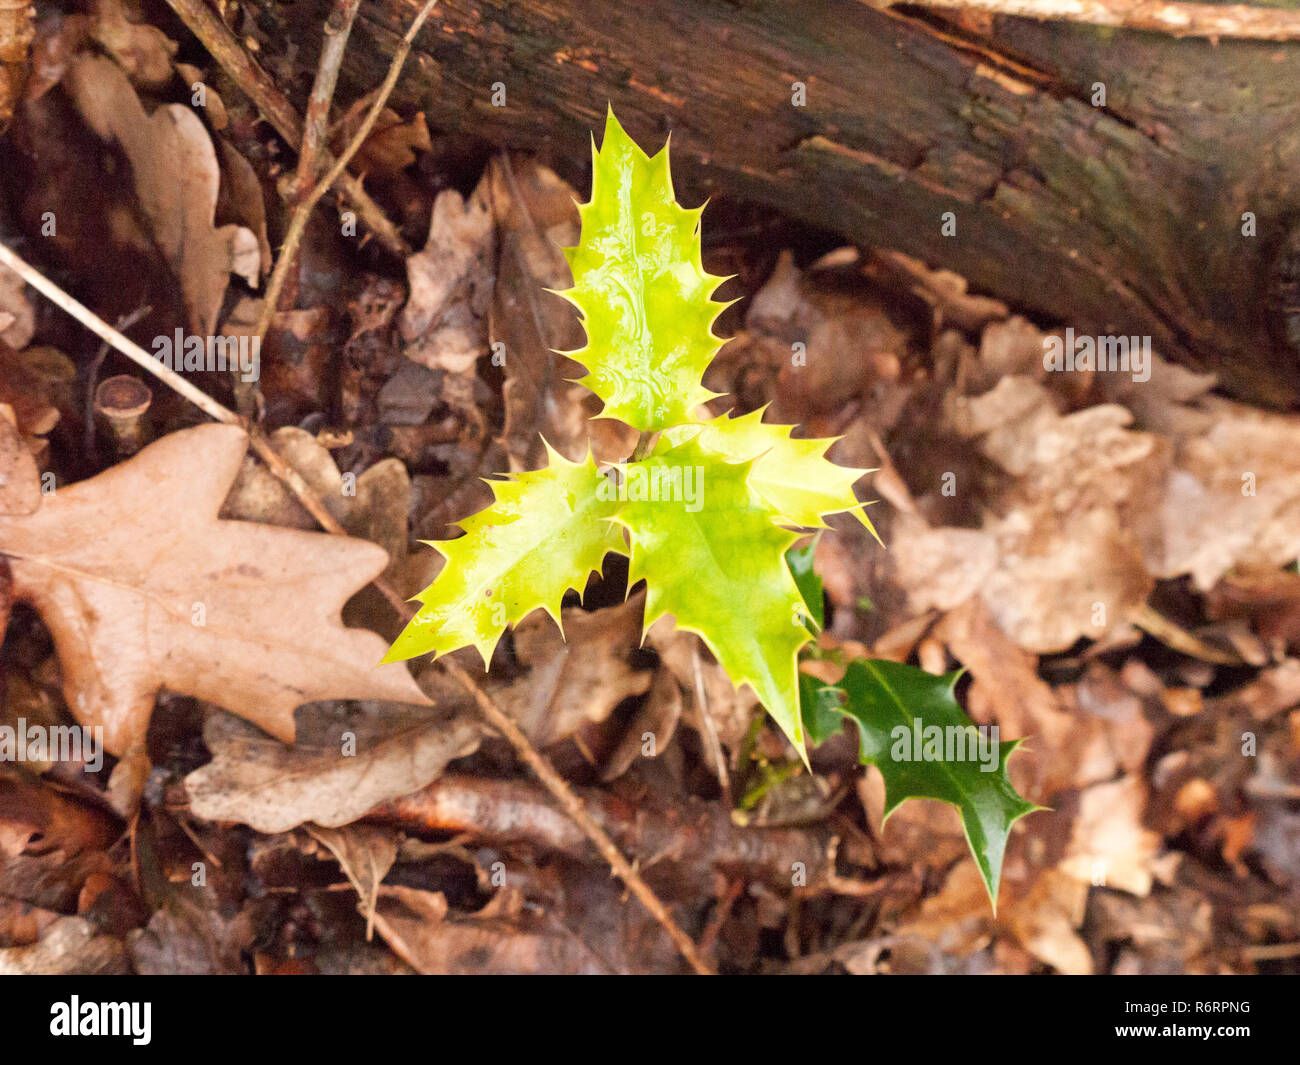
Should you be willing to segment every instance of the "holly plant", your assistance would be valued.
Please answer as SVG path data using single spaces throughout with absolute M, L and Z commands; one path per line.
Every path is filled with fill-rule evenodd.
M 712 329 L 726 305 L 711 298 L 725 279 L 706 273 L 701 262 L 700 208 L 685 209 L 674 200 L 667 148 L 648 158 L 609 112 L 601 148 L 594 148 L 591 201 L 580 205 L 581 234 L 578 246 L 564 250 L 575 284 L 560 294 L 580 311 L 588 343 L 568 355 L 586 368 L 582 382 L 604 403 L 599 417 L 618 419 L 641 433 L 634 455 L 602 469 L 590 455 L 574 463 L 548 446 L 546 467 L 488 482 L 495 501 L 462 521 L 463 537 L 431 545 L 447 560 L 435 581 L 416 597 L 422 605 L 391 647 L 384 662 L 475 646 L 487 667 L 504 630 L 540 608 L 559 624 L 565 592 L 581 592 L 609 553 L 629 556 L 628 586 L 646 582 L 643 631 L 664 615 L 700 637 L 736 685 L 748 684 L 805 764 L 807 738 L 819 743 L 848 716 L 859 725 L 862 761 L 879 765 L 887 785 L 887 814 L 908 796 L 939 798 L 956 805 L 992 899 L 1011 823 L 1036 807 L 1017 796 L 1005 777 L 1005 759 L 1015 744 L 1002 744 L 992 773 L 976 763 L 926 759 L 889 741 L 897 729 L 914 721 L 976 732 L 951 695 L 954 681 L 893 663 L 853 662 L 838 685 L 823 685 L 799 673 L 798 662 L 821 623 L 821 587 L 804 555 L 788 553 L 805 532 L 826 528 L 826 516 L 848 512 L 876 535 L 852 489 L 866 470 L 841 467 L 824 457 L 833 439 L 795 439 L 791 426 L 769 425 L 762 412 L 708 417 L 703 404 L 717 396 L 703 385 L 704 372 L 724 342 Z

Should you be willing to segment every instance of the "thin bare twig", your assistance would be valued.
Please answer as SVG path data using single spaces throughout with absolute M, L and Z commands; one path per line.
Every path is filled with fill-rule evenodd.
M 170 6 L 282 137 L 296 150 L 300 150 L 303 142 L 303 125 L 295 110 L 270 77 L 246 52 L 228 28 L 202 0 L 166 0 Z M 371 198 L 357 178 L 341 171 L 337 178 L 339 192 L 356 207 L 359 219 L 391 253 L 406 257 L 413 251 L 383 211 Z M 329 152 L 321 150 L 321 159 L 330 159 Z
M 736 902 L 744 891 L 745 883 L 744 879 L 728 877 L 726 881 L 726 888 L 717 901 L 716 907 L 700 939 L 700 950 L 712 954 L 716 941 L 732 912 Z
M 332 123 L 327 132 L 327 141 L 331 141 L 348 129 L 351 125 L 371 104 L 379 91 L 378 86 L 357 99 L 348 107 L 347 111 Z
M 1159 613 L 1148 604 L 1144 603 L 1131 611 L 1129 620 L 1140 629 L 1166 645 L 1184 654 L 1212 663 L 1227 665 L 1240 665 L 1244 662 L 1237 652 L 1225 650 L 1207 644 Z
M 643 431 L 640 432 L 632 457 L 632 461 L 639 461 L 648 456 L 651 452 L 659 434 L 655 431 Z
M 249 434 L 250 445 L 267 466 L 293 493 L 324 529 L 336 535 L 347 534 L 299 474 L 275 452 L 265 434 L 235 412 L 230 410 L 161 362 L 51 281 L 4 245 L 0 243 L 0 263 L 16 273 L 54 303 L 121 353 L 195 405 L 215 421 L 241 428 Z M 403 599 L 389 588 L 392 602 L 403 608 Z
M 324 26 L 321 53 L 305 117 L 303 136 L 297 168 L 289 197 L 290 205 L 295 208 L 305 202 L 319 176 L 320 158 L 327 140 L 330 112 L 340 69 L 355 18 L 360 7 L 360 0 L 336 0 Z M 237 407 L 241 414 L 252 419 L 263 409 L 258 381 L 245 381 L 236 373 L 232 380 Z M 296 246 L 283 269 L 296 281 L 276 293 L 274 305 L 264 312 L 268 326 L 273 314 L 292 305 L 297 296 L 300 256 Z M 258 331 L 258 343 L 264 339 L 266 333 Z
M 0 264 L 12 270 L 48 299 L 126 356 L 193 403 L 215 420 L 228 424 L 240 424 L 238 416 L 165 365 L 55 284 L 7 247 L 0 243 Z
M 1300 40 L 1300 12 L 1238 4 L 1185 3 L 1162 0 L 861 0 L 870 6 L 884 9 L 908 2 L 925 7 L 966 10 L 1043 20 L 1059 20 L 1094 25 L 1159 32 L 1178 37 L 1228 38 L 1279 41 Z
M 218 422 L 241 427 L 249 434 L 250 446 L 326 531 L 336 535 L 348 535 L 302 476 L 275 451 L 264 433 L 177 374 L 49 280 L 1 243 L 0 264 L 12 269 L 37 290 L 138 365 L 174 389 Z M 469 693 L 484 716 L 503 735 L 629 888 L 664 928 L 697 974 L 712 973 L 698 950 L 635 868 L 625 859 L 612 839 L 586 812 L 581 801 L 515 723 L 468 674 L 448 659 L 440 660 L 441 667 Z M 372 582 L 402 619 L 410 618 L 411 611 L 394 587 L 381 576 Z
M 439 0 L 428 0 L 414 20 L 396 49 L 387 74 L 375 99 L 360 126 L 341 155 L 301 202 L 296 207 L 278 259 L 265 293 L 265 301 L 254 333 L 259 340 L 265 338 L 276 310 L 280 292 L 292 266 L 309 217 L 317 202 L 345 170 L 348 163 L 368 137 L 400 75 L 414 39 Z
M 1248 945 L 1242 949 L 1243 957 L 1250 961 L 1282 960 L 1296 957 L 1300 957 L 1300 942 L 1291 942 L 1278 944 Z
M 441 659 L 442 668 L 471 694 L 483 715 L 511 744 L 569 816 L 596 847 L 608 864 L 671 937 L 680 952 L 698 975 L 712 975 L 712 971 L 692 940 L 680 927 L 659 898 L 625 857 L 611 838 L 588 813 L 582 802 L 544 756 L 537 751 L 519 727 L 464 670 L 449 659 Z
M 691 644 L 692 670 L 696 710 L 709 758 L 714 765 L 718 781 L 724 796 L 729 799 L 733 797 L 727 764 L 710 710 L 706 686 L 703 679 L 698 639 L 693 639 Z
M 869 898 L 879 894 L 893 885 L 898 878 L 894 876 L 883 876 L 871 881 L 861 881 L 841 876 L 837 871 L 837 860 L 840 841 L 839 837 L 832 837 L 827 847 L 826 868 L 824 879 L 815 884 L 796 889 L 795 896 L 810 896 L 825 891 L 844 896 L 860 898 Z
M 324 35 L 318 67 L 304 120 L 304 132 L 295 181 L 294 200 L 300 202 L 306 198 L 318 177 L 320 152 L 325 147 L 329 126 L 329 117 L 339 72 L 353 25 L 361 0 L 337 0 L 324 27 Z

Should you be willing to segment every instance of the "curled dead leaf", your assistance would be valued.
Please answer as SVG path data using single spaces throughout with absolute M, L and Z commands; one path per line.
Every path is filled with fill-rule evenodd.
M 458 373 L 468 371 L 486 350 L 486 320 L 493 282 L 492 263 L 494 228 L 485 183 L 481 183 L 467 203 L 455 190 L 444 190 L 435 200 L 426 247 L 406 260 L 410 295 L 399 322 L 407 356 L 428 367 Z
M 592 612 L 575 609 L 563 610 L 563 634 L 549 617 L 539 611 L 522 621 L 514 630 L 515 653 L 520 662 L 531 667 L 527 674 L 494 690 L 495 698 L 538 746 L 547 747 L 575 733 L 588 724 L 602 721 L 626 698 L 646 692 L 650 685 L 651 672 L 633 668 L 628 660 L 639 643 L 643 599 L 639 595 L 626 603 Z
M 291 747 L 256 730 L 228 714 L 214 714 L 206 723 L 204 737 L 214 761 L 186 776 L 192 812 L 209 820 L 244 823 L 264 833 L 283 832 L 309 821 L 329 829 L 350 824 L 378 804 L 422 788 L 435 779 L 449 762 L 476 750 L 483 730 L 476 718 L 367 701 L 351 707 L 335 703 L 318 703 L 300 712 L 302 723 L 300 742 Z
M 189 329 L 199 336 L 212 336 L 232 269 L 256 283 L 262 256 L 256 236 L 242 226 L 213 226 L 221 179 L 215 148 L 202 122 L 188 107 L 167 104 L 148 116 L 122 69 L 106 57 L 84 55 L 71 62 L 65 81 L 72 99 L 92 130 L 103 139 L 116 141 L 130 161 L 140 204 L 149 220 L 156 243 L 178 279 L 189 317 Z

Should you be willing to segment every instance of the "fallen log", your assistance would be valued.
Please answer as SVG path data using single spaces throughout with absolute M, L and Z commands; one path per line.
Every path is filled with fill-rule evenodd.
M 424 109 L 432 125 L 539 152 L 581 188 L 591 129 L 599 130 L 608 103 L 643 143 L 659 143 L 671 129 L 679 194 L 689 204 L 716 192 L 766 203 L 860 243 L 892 247 L 966 275 L 974 285 L 1047 320 L 1102 334 L 1150 335 L 1162 354 L 1218 374 L 1227 390 L 1262 403 L 1290 407 L 1300 396 L 1300 43 L 1182 38 L 1138 31 L 907 7 L 880 9 L 863 0 L 792 3 L 775 0 L 444 0 L 420 38 L 394 100 L 399 107 Z M 414 0 L 376 0 L 363 6 L 344 65 L 341 98 L 360 96 L 380 80 L 396 41 L 415 10 Z M 304 73 L 315 64 L 327 3 L 298 0 L 264 7 L 264 21 L 294 44 Z

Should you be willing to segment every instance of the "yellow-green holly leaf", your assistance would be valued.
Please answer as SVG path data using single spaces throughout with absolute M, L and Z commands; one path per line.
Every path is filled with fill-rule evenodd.
M 803 600 L 784 558 L 798 536 L 775 523 L 775 516 L 747 486 L 751 463 L 727 463 L 693 439 L 625 467 L 625 501 L 614 520 L 628 528 L 631 541 L 629 584 L 646 580 L 645 626 L 670 613 L 680 628 L 698 633 L 737 686 L 747 682 L 804 758 L 796 662 L 799 649 L 810 639 Z
M 447 561 L 434 582 L 415 597 L 423 604 L 391 647 L 384 662 L 401 660 L 432 652 L 437 656 L 471 644 L 478 649 L 486 666 L 507 624 L 514 624 L 538 607 L 544 610 L 559 624 L 563 594 L 572 588 L 581 592 L 608 552 L 626 553 L 622 532 L 609 521 L 618 505 L 607 478 L 600 473 L 590 455 L 583 462 L 571 463 L 548 445 L 549 463 L 544 469 L 511 475 L 507 481 L 489 481 L 496 502 L 460 523 L 466 535 L 452 541 L 429 542 Z
M 605 402 L 601 417 L 616 418 L 647 432 L 688 421 L 695 406 L 716 395 L 702 386 L 702 375 L 723 341 L 712 333 L 713 322 L 726 306 L 709 298 L 724 279 L 707 274 L 702 267 L 699 232 L 702 208 L 686 209 L 676 204 L 669 169 L 667 145 L 651 159 L 627 135 L 610 110 L 600 150 L 593 149 L 592 200 L 579 207 L 582 231 L 578 246 L 564 250 L 574 276 L 574 286 L 561 294 L 580 309 L 588 338 L 585 348 L 566 353 L 589 371 L 580 381 Z
M 825 528 L 824 516 L 850 511 L 879 539 L 852 487 L 868 470 L 838 466 L 824 457 L 834 438 L 796 439 L 790 435 L 794 427 L 762 422 L 763 408 L 741 417 L 720 416 L 700 425 L 683 425 L 669 429 L 660 437 L 660 447 L 672 446 L 695 434 L 701 444 L 731 462 L 754 460 L 749 486 L 789 525 L 807 528 Z

